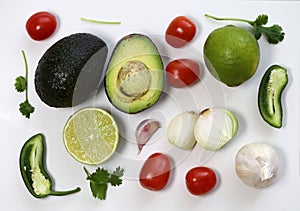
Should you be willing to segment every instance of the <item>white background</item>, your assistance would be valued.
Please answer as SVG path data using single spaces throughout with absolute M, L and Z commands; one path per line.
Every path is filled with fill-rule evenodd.
M 0 55 L 1 60 L 0 95 L 2 100 L 0 105 L 1 147 L 0 159 L 1 163 L 0 192 L 1 198 L 0 209 L 5 211 L 54 210 L 110 210 L 208 210 L 212 211 L 227 210 L 233 211 L 244 210 L 299 210 L 300 181 L 299 164 L 300 143 L 299 134 L 299 107 L 300 51 L 298 23 L 299 19 L 300 4 L 295 1 L 241 1 L 223 1 L 217 2 L 184 0 L 162 1 L 154 0 L 146 2 L 136 1 L 100 0 L 80 1 L 21 1 L 11 0 L 1 4 L 0 20 L 1 24 Z M 159 102 L 147 111 L 134 115 L 129 115 L 119 112 L 110 105 L 102 88 L 95 99 L 91 99 L 76 108 L 54 109 L 41 102 L 34 89 L 34 72 L 39 59 L 48 47 L 61 38 L 76 32 L 90 32 L 102 38 L 108 44 L 110 52 L 114 44 L 125 35 L 132 33 L 147 34 L 154 39 L 162 55 L 172 58 L 188 57 L 203 63 L 202 50 L 206 38 L 213 29 L 223 26 L 230 22 L 216 22 L 204 17 L 204 13 L 224 17 L 238 17 L 248 19 L 255 19 L 257 15 L 264 13 L 269 15 L 269 24 L 279 23 L 283 28 L 286 34 L 284 41 L 277 45 L 269 45 L 263 36 L 259 41 L 261 52 L 261 60 L 255 76 L 238 88 L 227 88 L 213 79 L 204 67 L 201 82 L 189 89 L 180 90 L 169 87 L 166 82 L 165 92 Z M 109 110 L 118 121 L 123 138 L 114 157 L 102 165 L 110 170 L 119 165 L 125 168 L 125 180 L 119 188 L 109 187 L 106 201 L 100 201 L 92 197 L 82 164 L 74 160 L 66 151 L 62 141 L 62 129 L 68 117 L 77 109 L 86 106 L 98 106 Z M 213 154 L 205 151 L 198 146 L 190 152 L 183 152 L 170 146 L 165 136 L 167 124 L 171 117 L 184 110 L 193 110 L 199 112 L 208 106 L 225 106 L 237 115 L 240 125 L 238 135 L 227 146 Z M 24 142 L 33 135 L 40 132 L 46 136 L 46 158 L 47 168 L 55 182 L 53 189 L 66 190 L 81 186 L 81 192 L 72 195 L 61 197 L 50 196 L 44 199 L 35 199 L 28 192 L 22 180 L 19 169 L 19 153 Z M 259 190 L 248 187 L 241 182 L 234 171 L 234 156 L 243 145 L 255 141 L 261 141 L 272 145 L 278 153 L 281 166 L 277 181 L 266 189 Z M 284 119 L 283 129 L 275 129 L 266 124 L 259 115 L 257 103 L 257 92 L 261 77 L 267 68 L 273 64 L 279 64 L 288 68 L 289 82 L 282 96 Z M 158 192 L 152 192 L 142 188 L 136 179 L 143 160 L 155 151 L 161 151 L 171 156 L 175 167 L 166 189 Z M 185 15 L 196 21 L 198 32 L 191 45 L 180 50 L 171 49 L 163 40 L 164 33 L 170 21 L 178 15 Z M 193 196 L 186 190 L 184 182 L 185 173 L 191 168 L 198 165 L 205 165 L 212 168 L 217 172 L 219 181 L 215 190 L 204 196 Z M 50 11 L 58 17 L 59 26 L 54 35 L 45 41 L 37 42 L 30 39 L 25 30 L 25 23 L 29 16 L 38 11 Z M 163 123 L 162 127 L 150 143 L 144 149 L 141 155 L 136 155 L 136 147 L 133 134 L 136 124 L 147 117 L 156 117 Z M 18 112 L 18 104 L 24 100 L 24 95 L 16 92 L 13 85 L 16 77 L 24 74 L 24 65 L 21 53 L 21 49 L 25 50 L 29 65 L 29 97 L 36 110 L 30 119 L 26 119 Z M 122 25 L 98 25 L 80 21 L 80 17 L 109 20 L 122 20 Z M 88 166 L 89 171 L 93 171 L 96 167 Z M 243 24 L 233 23 L 237 25 L 249 27 Z

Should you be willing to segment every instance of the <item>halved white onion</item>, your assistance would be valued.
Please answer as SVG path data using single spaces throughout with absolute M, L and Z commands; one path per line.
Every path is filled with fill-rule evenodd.
M 196 140 L 202 147 L 206 149 L 215 151 L 221 148 L 227 143 L 237 134 L 238 128 L 238 121 L 235 115 L 230 111 L 226 109 L 220 108 L 209 108 L 202 111 L 200 115 L 195 124 L 194 131 L 194 135 Z
M 196 142 L 194 136 L 193 132 L 195 123 L 198 117 L 198 115 L 193 112 L 182 112 L 174 117 L 170 122 L 167 129 L 167 137 L 170 143 L 179 148 L 184 150 L 188 150 L 193 148 Z

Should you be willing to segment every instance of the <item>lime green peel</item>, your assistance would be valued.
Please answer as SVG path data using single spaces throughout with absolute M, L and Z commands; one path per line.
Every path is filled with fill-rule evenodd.
M 116 24 L 121 24 L 121 21 L 106 21 L 98 20 L 83 18 L 82 16 L 81 20 L 84 21 L 93 23 L 102 24 L 113 24 L 118 25 Z

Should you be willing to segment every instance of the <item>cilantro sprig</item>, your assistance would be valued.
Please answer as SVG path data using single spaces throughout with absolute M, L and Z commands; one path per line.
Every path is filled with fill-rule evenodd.
M 265 26 L 268 22 L 268 16 L 264 14 L 259 15 L 254 21 L 244 20 L 246 19 L 234 18 L 220 18 L 206 14 L 204 15 L 215 20 L 222 20 L 235 21 L 244 22 L 249 24 L 253 27 L 254 31 L 254 35 L 257 40 L 260 39 L 260 38 L 263 33 L 266 37 L 269 43 L 274 44 L 281 42 L 284 38 L 285 32 L 284 34 L 283 29 L 280 25 L 276 24 L 275 24 L 271 26 Z
M 124 174 L 124 169 L 120 167 L 118 167 L 111 173 L 109 173 L 106 169 L 98 167 L 94 173 L 90 174 L 86 168 L 84 166 L 84 170 L 87 176 L 87 178 L 86 179 L 90 181 L 90 186 L 93 196 L 101 200 L 105 200 L 106 199 L 106 195 L 109 183 L 113 186 L 118 186 L 122 184 L 122 180 L 121 178 Z
M 23 76 L 18 76 L 15 80 L 14 86 L 17 92 L 24 92 L 25 90 L 25 101 L 19 104 L 19 110 L 23 116 L 24 114 L 24 116 L 29 119 L 30 118 L 30 114 L 33 113 L 35 108 L 29 103 L 28 96 L 28 65 L 24 50 L 22 50 L 22 55 L 24 60 L 25 66 L 25 77 Z

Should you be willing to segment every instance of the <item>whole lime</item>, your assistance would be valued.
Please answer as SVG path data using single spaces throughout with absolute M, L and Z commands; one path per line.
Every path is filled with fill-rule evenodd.
M 230 25 L 228 25 L 223 27 L 216 29 L 210 33 L 204 44 L 204 57 L 205 63 L 208 69 L 213 76 L 218 80 L 230 87 L 238 86 L 240 85 L 252 77 L 255 73 L 257 69 L 259 63 L 260 57 L 260 51 L 258 43 L 253 34 L 250 33 L 247 29 Z

